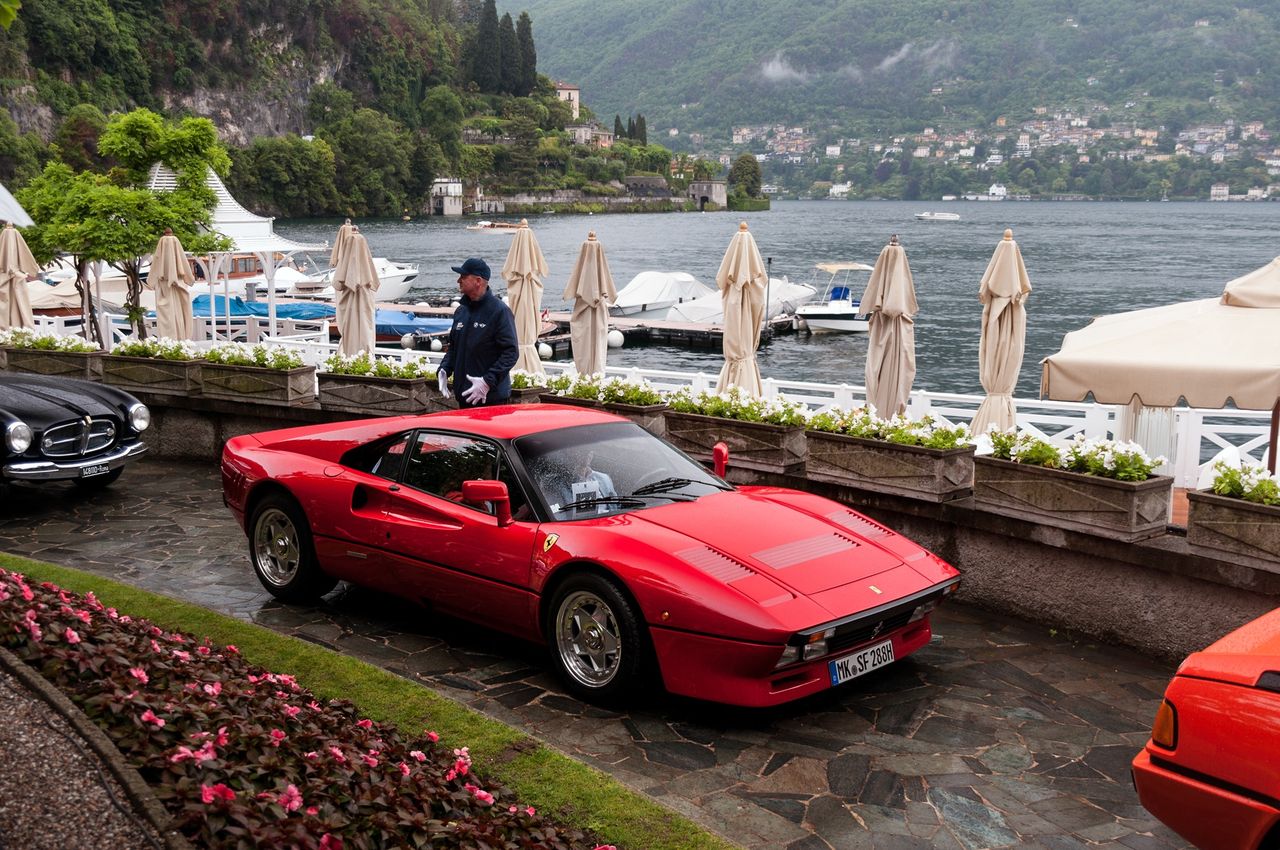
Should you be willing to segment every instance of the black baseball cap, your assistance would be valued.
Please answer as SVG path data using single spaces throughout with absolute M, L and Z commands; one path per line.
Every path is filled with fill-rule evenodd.
M 490 280 L 491 274 L 490 268 L 484 260 L 476 257 L 467 258 L 460 266 L 451 267 L 453 271 L 461 275 L 476 275 L 486 280 Z

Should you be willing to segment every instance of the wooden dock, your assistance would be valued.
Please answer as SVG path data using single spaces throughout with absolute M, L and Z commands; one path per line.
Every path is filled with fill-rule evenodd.
M 723 326 L 717 325 L 610 317 L 609 327 L 620 331 L 625 335 L 626 345 L 664 345 L 699 350 L 720 350 L 723 345 Z M 538 341 L 552 346 L 554 358 L 572 356 L 569 329 L 571 314 L 567 312 L 547 312 L 543 318 L 543 330 Z M 407 311 L 428 318 L 452 318 L 454 308 L 399 304 L 377 304 L 379 308 Z M 795 330 L 790 316 L 782 316 L 770 321 L 769 333 L 775 335 L 791 333 Z

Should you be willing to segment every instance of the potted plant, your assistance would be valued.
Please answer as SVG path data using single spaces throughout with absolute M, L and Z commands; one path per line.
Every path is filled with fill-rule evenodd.
M 684 387 L 667 397 L 668 407 L 664 414 L 667 440 L 699 461 L 710 462 L 715 444 L 722 441 L 730 448 L 732 465 L 761 472 L 792 473 L 802 471 L 805 462 L 806 446 L 804 431 L 808 411 L 802 403 L 790 401 L 781 395 L 766 399 L 750 397 L 735 386 L 722 393 L 706 391 L 696 392 Z
M 201 373 L 202 355 L 190 341 L 161 338 L 135 339 L 122 341 L 102 358 L 103 381 L 125 389 L 164 395 L 188 396 L 201 392 Z
M 436 368 L 421 358 L 403 361 L 372 357 L 367 351 L 352 357 L 336 353 L 327 358 L 317 372 L 319 400 L 322 408 L 373 415 L 404 414 L 446 409 L 443 398 L 434 387 Z
M 88 380 L 100 380 L 102 375 L 102 353 L 95 345 L 80 337 L 33 331 L 25 328 L 16 328 L 0 332 L 0 351 L 4 356 L 6 369 L 10 371 L 60 376 Z
M 545 403 L 554 403 L 596 408 L 604 406 L 601 395 L 605 379 L 604 374 L 582 375 L 564 373 L 547 380 L 538 401 Z
M 891 419 L 879 419 L 868 407 L 847 411 L 837 408 L 810 417 L 807 426 L 807 455 L 805 473 L 809 479 L 877 492 L 905 496 L 931 502 L 943 502 L 972 494 L 974 447 L 967 425 L 948 426 L 939 423 L 930 415 L 916 421 L 900 415 Z
M 521 370 L 512 370 L 511 374 L 512 390 L 510 398 L 510 402 L 514 404 L 531 403 L 539 401 L 551 383 L 565 378 L 565 376 L 550 378 L 544 373 L 534 373 Z
M 1165 462 L 1163 458 L 1149 458 L 1138 444 L 1076 437 L 1062 449 L 1028 432 L 991 431 L 992 455 L 974 457 L 974 500 L 977 507 L 1025 520 L 1132 541 L 1163 533 L 1168 522 L 1172 492 L 1172 477 L 1153 475 L 1154 468 Z
M 315 366 L 305 366 L 299 353 L 281 346 L 228 344 L 214 347 L 205 353 L 205 362 L 201 365 L 203 394 L 207 397 L 281 405 L 304 404 L 314 400 L 316 389 Z
M 1274 571 L 1280 571 L 1275 565 L 1280 564 L 1280 481 L 1263 466 L 1250 463 L 1239 465 L 1219 461 L 1215 465 L 1215 477 L 1210 490 L 1188 492 L 1188 520 L 1187 539 L 1191 550 L 1218 557 L 1227 552 L 1270 562 Z

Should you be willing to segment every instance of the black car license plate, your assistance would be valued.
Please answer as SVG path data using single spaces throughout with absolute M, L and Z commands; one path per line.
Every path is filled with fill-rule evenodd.
M 109 464 L 104 463 L 81 467 L 80 474 L 80 478 L 88 478 L 108 473 L 111 470 Z

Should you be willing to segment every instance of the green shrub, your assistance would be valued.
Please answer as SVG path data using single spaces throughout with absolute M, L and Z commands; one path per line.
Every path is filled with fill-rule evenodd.
M 367 352 L 362 352 L 351 357 L 336 352 L 324 361 L 320 371 L 336 375 L 365 376 L 400 379 L 434 378 L 438 369 L 423 358 L 418 358 L 402 361 L 389 358 L 374 358 Z
M 284 371 L 304 366 L 301 355 L 295 351 L 281 346 L 270 346 L 262 344 L 248 345 L 232 343 L 215 347 L 206 352 L 204 357 L 208 362 L 229 365 L 269 368 Z

